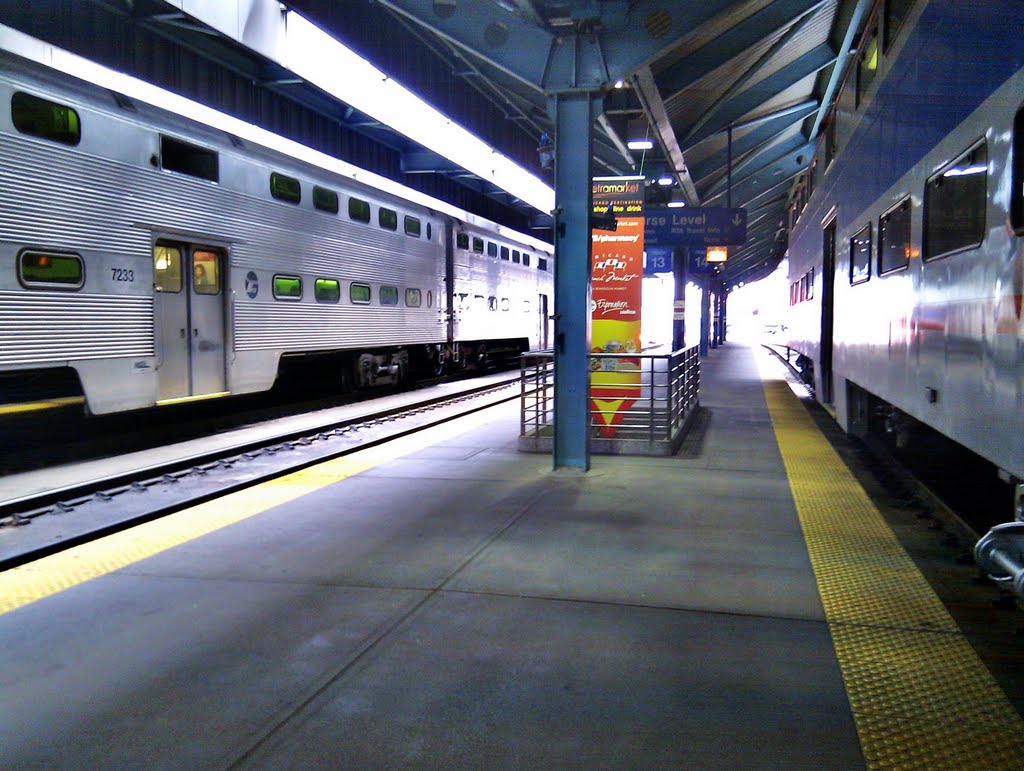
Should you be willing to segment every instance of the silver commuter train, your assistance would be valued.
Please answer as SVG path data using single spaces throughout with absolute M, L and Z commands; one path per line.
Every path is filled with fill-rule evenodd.
M 791 209 L 789 345 L 796 351 L 819 400 L 834 405 L 837 420 L 848 431 L 861 434 L 880 413 L 900 442 L 910 441 L 917 423 L 925 424 L 989 461 L 1020 493 L 1024 472 L 1024 325 L 1022 307 L 1024 276 L 1024 81 L 1017 36 L 1022 18 L 1020 4 L 1003 0 L 965 5 L 903 0 L 897 25 L 876 6 L 809 175 L 797 187 Z
M 250 393 L 270 388 L 289 357 L 321 356 L 347 386 L 398 382 L 414 368 L 440 370 L 548 345 L 553 266 L 550 246 L 350 165 L 3 28 L 0 56 L 0 208 L 0 383 L 68 367 L 76 374 L 89 411 L 98 414 L 221 395 Z M 66 60 L 73 75 L 42 65 Z

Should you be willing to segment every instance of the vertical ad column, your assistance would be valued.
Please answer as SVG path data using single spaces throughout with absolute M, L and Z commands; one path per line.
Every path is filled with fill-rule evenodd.
M 592 204 L 593 220 L 607 223 L 592 230 L 592 258 L 591 353 L 629 354 L 641 352 L 641 309 L 644 241 L 644 181 L 642 177 L 594 178 L 592 186 Z M 614 437 L 625 415 L 641 394 L 640 359 L 625 356 L 593 357 L 591 361 L 591 407 L 602 437 Z M 615 230 L 610 230 L 609 218 L 614 218 Z

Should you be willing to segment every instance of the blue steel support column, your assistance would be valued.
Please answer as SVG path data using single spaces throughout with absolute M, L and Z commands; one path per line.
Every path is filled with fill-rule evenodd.
M 553 101 L 556 123 L 555 156 L 555 338 L 554 359 L 555 379 L 553 469 L 567 468 L 587 471 L 590 466 L 589 364 L 590 332 L 591 231 L 590 226 L 592 131 L 601 103 L 593 94 L 585 92 L 555 94 Z
M 710 340 L 710 327 L 711 323 L 710 314 L 711 277 L 706 275 L 702 277 L 701 285 L 702 293 L 701 298 L 700 347 L 700 356 L 704 357 L 708 356 Z

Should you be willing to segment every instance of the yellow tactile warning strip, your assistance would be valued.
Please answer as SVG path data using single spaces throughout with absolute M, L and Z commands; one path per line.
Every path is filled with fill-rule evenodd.
M 78 405 L 86 403 L 84 397 L 63 397 L 46 400 L 31 402 L 7 404 L 0 404 L 0 415 L 8 415 L 31 412 L 73 405 Z
M 166 550 L 245 519 L 396 458 L 456 436 L 493 419 L 493 410 L 484 410 L 448 423 L 310 467 L 219 498 L 130 529 L 0 573 L 0 615 L 132 564 Z
M 804 535 L 865 758 L 870 768 L 1018 768 L 1024 765 L 1024 723 L 846 465 L 827 441 L 785 381 L 764 379 L 764 391 Z

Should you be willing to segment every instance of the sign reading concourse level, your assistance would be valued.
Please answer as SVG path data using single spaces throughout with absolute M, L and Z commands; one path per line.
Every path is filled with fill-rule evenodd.
M 667 247 L 689 247 L 735 245 L 743 244 L 746 239 L 747 212 L 745 208 L 702 207 L 697 208 L 684 207 L 677 209 L 648 209 L 644 237 L 646 246 Z

